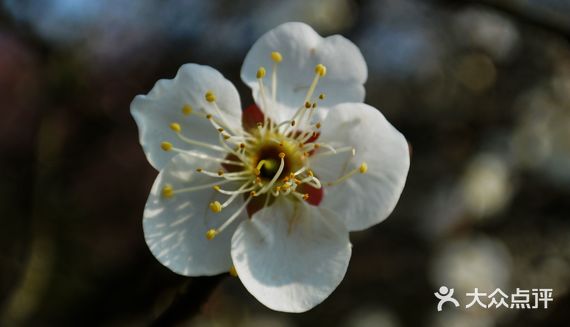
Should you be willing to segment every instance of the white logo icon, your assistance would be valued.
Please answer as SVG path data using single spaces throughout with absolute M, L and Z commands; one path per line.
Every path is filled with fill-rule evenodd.
M 440 300 L 437 306 L 437 311 L 442 311 L 442 307 L 444 303 L 449 302 L 454 303 L 455 307 L 459 307 L 459 302 L 455 299 L 453 297 L 454 290 L 453 288 L 449 289 L 445 286 L 440 286 L 439 291 L 434 293 L 435 296 Z

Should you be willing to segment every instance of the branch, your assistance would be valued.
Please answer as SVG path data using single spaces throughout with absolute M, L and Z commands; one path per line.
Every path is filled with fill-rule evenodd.
M 197 315 L 212 293 L 220 283 L 229 274 L 222 274 L 217 276 L 207 277 L 194 277 L 189 280 L 186 288 L 177 294 L 171 304 L 150 326 L 154 327 L 175 326 Z
M 535 2 L 535 5 L 529 5 L 528 1 L 516 0 L 463 0 L 459 1 L 455 0 L 437 0 L 436 2 L 444 3 L 444 5 L 454 6 L 459 5 L 463 6 L 467 4 L 479 4 L 483 6 L 489 7 L 506 14 L 521 22 L 560 34 L 570 40 L 570 19 L 567 18 L 570 14 L 570 5 L 566 5 L 562 8 L 557 8 L 553 2 L 545 1 L 541 3 Z

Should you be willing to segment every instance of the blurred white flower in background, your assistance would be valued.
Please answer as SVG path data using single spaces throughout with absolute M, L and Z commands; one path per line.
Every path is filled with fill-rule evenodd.
M 496 155 L 488 154 L 480 154 L 471 161 L 467 167 L 462 180 L 461 187 L 463 201 L 468 212 L 478 218 L 484 218 L 495 215 L 509 203 L 512 195 L 512 188 L 510 180 L 510 169 L 505 161 Z
M 351 313 L 347 320 L 343 325 L 347 327 L 376 327 L 380 326 L 385 327 L 397 327 L 401 326 L 398 317 L 393 313 L 387 309 L 382 307 L 374 307 L 372 308 L 362 308 Z
M 487 236 L 480 235 L 478 236 L 468 236 L 451 240 L 445 243 L 441 249 L 435 254 L 431 266 L 431 280 L 435 290 L 443 285 L 454 289 L 454 297 L 460 302 L 460 307 L 454 310 L 444 310 L 438 313 L 435 309 L 436 302 L 434 299 L 434 326 L 469 326 L 480 327 L 494 326 L 496 320 L 505 316 L 507 310 L 487 310 L 477 306 L 466 309 L 465 305 L 469 304 L 474 298 L 467 297 L 465 293 L 473 293 L 476 287 L 481 292 L 490 294 L 498 288 L 509 295 L 510 288 L 512 265 L 512 259 L 510 253 L 501 241 Z
M 570 186 L 570 141 L 570 108 L 567 101 L 570 88 L 570 72 L 562 72 L 553 79 L 551 84 L 552 88 L 538 87 L 519 99 L 518 104 L 522 112 L 518 119 L 518 123 L 512 135 L 512 142 L 515 160 L 520 168 L 537 171 L 549 178 L 554 184 L 566 187 Z
M 487 292 L 491 292 L 498 288 L 505 290 L 509 287 L 511 268 L 511 257 L 505 246 L 498 240 L 483 236 L 474 236 L 453 240 L 444 244 L 443 248 L 437 252 L 432 263 L 431 274 L 431 279 L 435 288 L 444 285 L 455 289 L 455 293 L 459 298 L 467 292 L 473 292 L 474 288 L 479 288 L 480 291 Z
M 491 10 L 471 7 L 464 10 L 454 18 L 456 28 L 452 31 L 458 35 L 458 39 L 463 41 L 467 46 L 476 47 L 483 49 L 496 60 L 500 61 L 507 59 L 515 51 L 520 39 L 518 30 L 513 22 L 509 19 L 498 13 Z

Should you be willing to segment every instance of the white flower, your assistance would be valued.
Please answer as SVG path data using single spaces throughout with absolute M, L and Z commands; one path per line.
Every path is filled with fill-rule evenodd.
M 154 184 L 145 208 L 143 223 L 146 242 L 158 260 L 173 271 L 186 276 L 213 275 L 231 270 L 237 274 L 249 292 L 271 309 L 290 312 L 303 312 L 322 302 L 337 286 L 345 274 L 351 253 L 349 231 L 362 230 L 383 221 L 393 210 L 404 186 L 409 166 L 409 152 L 406 140 L 376 109 L 363 103 L 367 68 L 361 53 L 353 43 L 338 35 L 322 38 L 306 24 L 286 23 L 266 33 L 250 50 L 243 64 L 241 78 L 252 90 L 256 105 L 242 112 L 239 95 L 233 85 L 213 68 L 192 64 L 183 65 L 173 80 L 160 80 L 147 95 L 138 95 L 131 104 L 131 111 L 140 131 L 140 140 L 149 161 L 160 172 Z

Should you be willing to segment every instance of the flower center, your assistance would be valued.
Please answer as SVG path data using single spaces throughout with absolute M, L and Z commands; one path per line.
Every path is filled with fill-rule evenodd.
M 316 142 L 320 134 L 321 123 L 313 121 L 314 114 L 318 107 L 318 102 L 325 99 L 324 93 L 314 99 L 313 94 L 320 79 L 326 75 L 326 67 L 319 63 L 315 68 L 315 74 L 303 102 L 290 119 L 280 122 L 273 121 L 268 114 L 271 109 L 268 105 L 270 99 L 266 95 L 263 80 L 266 74 L 265 68 L 260 67 L 257 72 L 263 114 L 258 114 L 260 120 L 254 128 L 240 131 L 231 130 L 223 113 L 217 105 L 215 94 L 211 91 L 206 92 L 205 98 L 212 108 L 205 108 L 206 113 L 195 113 L 190 105 L 186 104 L 182 107 L 182 113 L 186 116 L 193 115 L 207 119 L 219 133 L 219 146 L 194 140 L 183 135 L 180 123 L 174 122 L 169 126 L 180 140 L 193 146 L 202 147 L 222 153 L 222 158 L 174 148 L 171 142 L 162 142 L 161 146 L 164 151 L 175 151 L 198 157 L 204 160 L 214 161 L 222 165 L 218 171 L 208 171 L 200 167 L 196 168 L 196 172 L 212 177 L 216 181 L 203 185 L 192 186 L 184 189 L 173 189 L 171 185 L 164 185 L 162 190 L 163 198 L 169 198 L 177 194 L 211 188 L 228 197 L 224 202 L 214 201 L 209 204 L 210 209 L 217 214 L 241 196 L 246 198 L 244 202 L 219 228 L 207 231 L 206 238 L 212 239 L 236 219 L 251 204 L 259 207 L 255 211 L 271 204 L 276 197 L 285 196 L 297 201 L 306 201 L 317 206 L 323 195 L 322 186 L 332 186 L 341 183 L 357 173 L 366 173 L 368 168 L 365 162 L 336 180 L 323 183 L 315 176 L 310 164 L 311 157 L 336 155 L 345 152 L 356 153 L 353 146 L 334 147 L 326 143 Z M 283 58 L 279 52 L 270 53 L 273 63 L 271 78 L 271 100 L 275 101 L 277 92 L 277 68 Z M 221 187 L 231 182 L 241 185 L 236 189 L 230 190 Z M 316 195 L 316 199 L 309 200 L 312 195 Z M 209 111 L 218 115 L 216 119 Z

